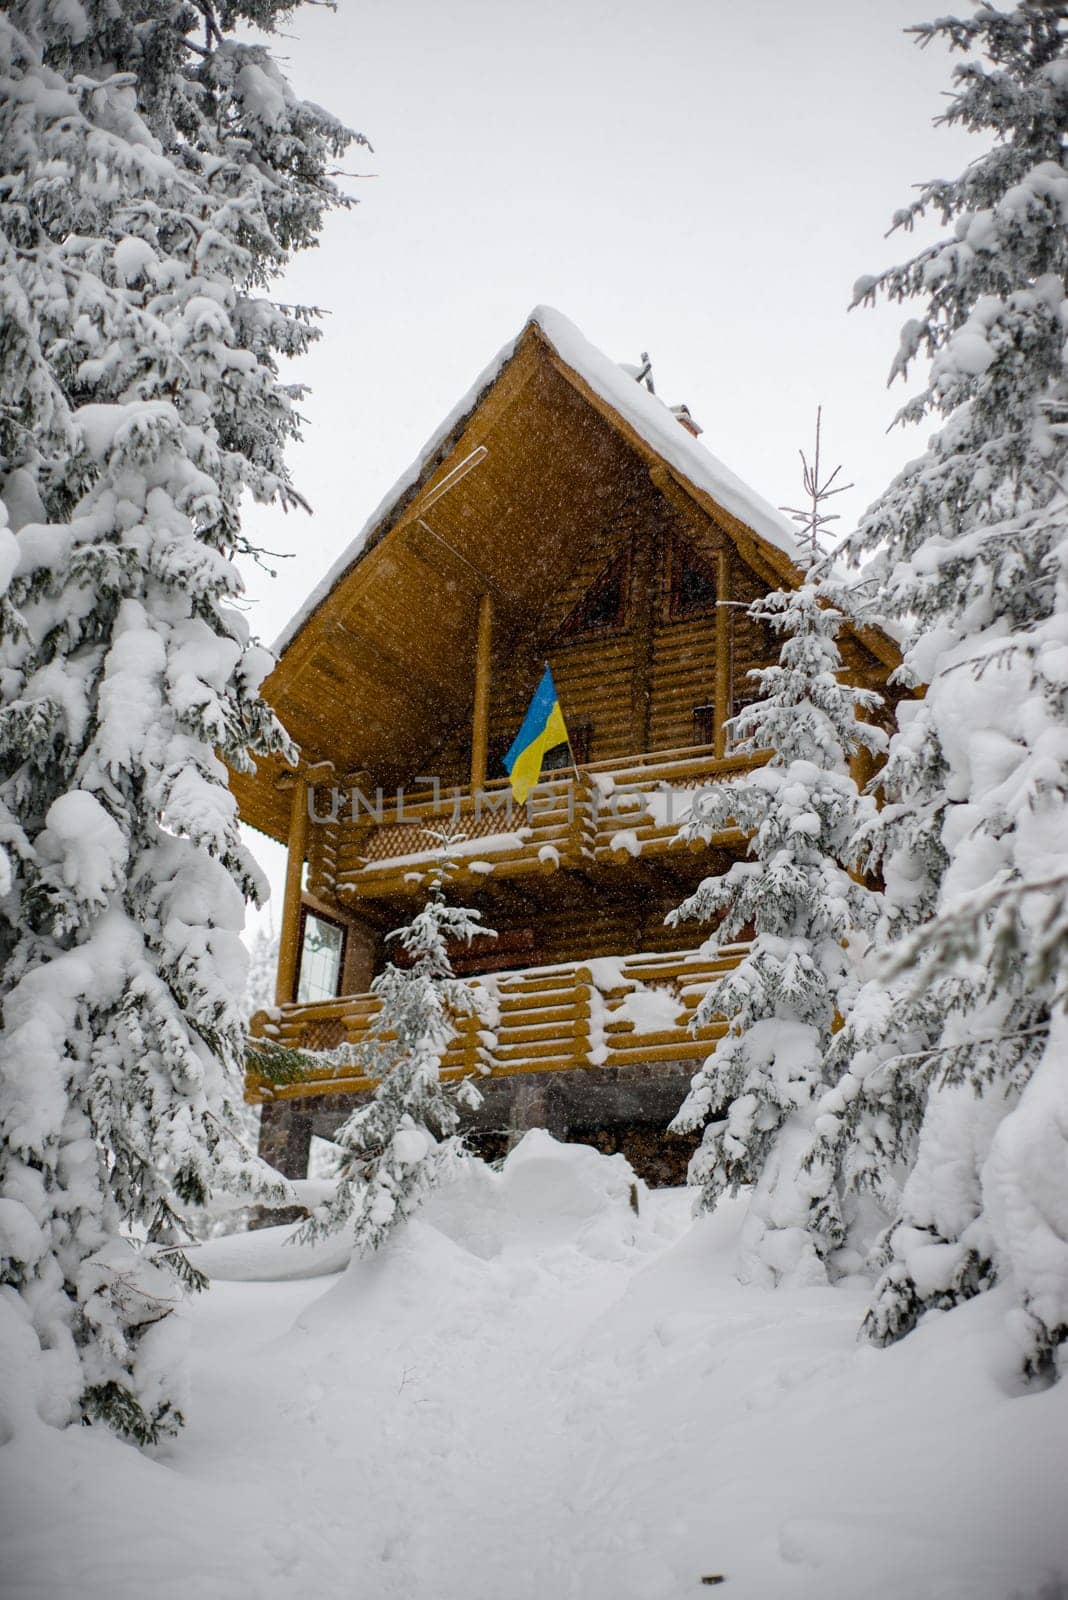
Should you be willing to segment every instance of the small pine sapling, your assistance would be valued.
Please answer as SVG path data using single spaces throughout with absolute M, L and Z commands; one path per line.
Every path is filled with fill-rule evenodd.
M 817 407 L 814 454 L 811 463 L 803 450 L 799 450 L 802 467 L 802 478 L 807 504 L 801 507 L 780 506 L 798 526 L 798 531 L 810 561 L 815 562 L 825 553 L 824 534 L 832 522 L 840 520 L 839 514 L 827 511 L 827 501 L 855 486 L 851 483 L 839 485 L 836 481 L 842 469 L 840 464 L 823 477 L 821 461 L 822 405 Z
M 482 924 L 480 912 L 446 902 L 445 887 L 454 866 L 452 837 L 436 834 L 440 849 L 425 904 L 409 922 L 386 936 L 400 955 L 374 981 L 371 989 L 381 1003 L 366 1046 L 358 1052 L 367 1071 L 379 1079 L 369 1102 L 358 1108 L 332 1137 L 342 1153 L 341 1175 L 333 1200 L 306 1226 L 305 1237 L 314 1238 L 349 1227 L 357 1255 L 380 1249 L 398 1225 L 414 1214 L 428 1193 L 454 1169 L 463 1151 L 458 1104 L 476 1108 L 482 1098 L 471 1079 L 465 1079 L 454 1094 L 441 1083 L 440 1061 L 462 1018 L 481 1015 L 480 991 L 454 974 L 450 950 L 497 934 Z

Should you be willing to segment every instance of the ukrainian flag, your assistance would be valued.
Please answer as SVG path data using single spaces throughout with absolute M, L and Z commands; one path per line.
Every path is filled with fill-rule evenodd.
M 513 795 L 518 803 L 524 803 L 530 791 L 538 782 L 545 753 L 556 746 L 570 742 L 550 669 L 547 663 L 545 672 L 531 702 L 519 731 L 504 759 L 504 765 L 510 777 Z

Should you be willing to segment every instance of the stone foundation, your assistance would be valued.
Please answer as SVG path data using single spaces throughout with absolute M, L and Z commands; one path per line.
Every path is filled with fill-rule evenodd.
M 689 1162 L 700 1141 L 700 1134 L 675 1135 L 666 1132 L 664 1128 L 646 1124 L 635 1123 L 616 1128 L 591 1130 L 573 1129 L 569 1135 L 571 1141 L 590 1145 L 605 1154 L 623 1154 L 635 1172 L 650 1188 L 685 1186 Z
M 258 1146 L 261 1157 L 284 1176 L 291 1179 L 306 1178 L 314 1123 L 311 1102 L 295 1100 L 279 1100 L 263 1103 Z
M 546 1128 L 557 1140 L 587 1143 L 607 1154 L 623 1153 L 641 1178 L 652 1187 L 684 1184 L 688 1162 L 699 1140 L 699 1135 L 671 1135 L 666 1129 L 683 1102 L 697 1061 L 678 1063 L 650 1063 L 622 1067 L 525 1074 L 476 1080 L 484 1100 L 477 1112 L 464 1112 L 462 1126 L 470 1148 L 488 1162 L 502 1159 L 530 1127 Z M 367 1096 L 332 1095 L 273 1101 L 263 1105 L 259 1153 L 288 1178 L 305 1177 L 312 1134 L 330 1139 L 349 1114 Z

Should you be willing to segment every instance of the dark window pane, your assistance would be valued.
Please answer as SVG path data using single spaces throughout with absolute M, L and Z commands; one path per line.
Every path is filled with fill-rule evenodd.
M 615 561 L 590 588 L 562 625 L 559 636 L 567 638 L 615 630 L 624 627 L 627 601 L 628 571 L 627 558 L 623 556 Z
M 715 607 L 717 595 L 715 575 L 710 565 L 695 553 L 684 539 L 676 537 L 673 543 L 671 557 L 670 613 L 674 619 L 711 613 Z
M 712 745 L 714 741 L 714 704 L 705 704 L 693 707 L 693 737 L 692 741 L 694 745 Z
M 693 564 L 687 563 L 681 572 L 678 599 L 680 609 L 687 612 L 709 610 L 715 605 L 716 592 L 714 579 L 708 571 Z

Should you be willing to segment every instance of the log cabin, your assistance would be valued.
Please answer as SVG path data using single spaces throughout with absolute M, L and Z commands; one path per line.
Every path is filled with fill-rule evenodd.
M 803 563 L 791 525 L 712 456 L 686 406 L 667 407 L 640 370 L 613 364 L 557 312 L 539 307 L 451 415 L 283 633 L 264 693 L 301 752 L 295 769 L 271 757 L 231 779 L 243 819 L 288 848 L 275 1007 L 252 1018 L 251 1034 L 318 1051 L 362 1040 L 377 1006 L 369 987 L 387 958 L 385 937 L 424 896 L 435 853 L 428 829 L 445 826 L 461 837 L 451 891 L 498 933 L 456 954 L 456 969 L 487 991 L 487 1016 L 461 1024 L 441 1063 L 447 1078 L 479 1073 L 484 1105 L 469 1117 L 469 1141 L 493 1158 L 532 1125 L 626 1154 L 648 1182 L 681 1182 L 691 1145 L 665 1133 L 698 1062 L 713 1048 L 723 1024 L 692 1035 L 687 1022 L 720 965 L 701 954 L 702 928 L 667 928 L 664 916 L 709 873 L 722 870 L 746 843 L 729 832 L 696 850 L 678 841 L 677 819 L 696 789 L 727 780 L 754 760 L 729 753 L 724 725 L 754 691 L 746 673 L 777 658 L 777 643 L 745 608 L 766 592 L 799 582 Z M 290 1177 L 304 1174 L 312 1133 L 328 1138 L 372 1086 L 354 1066 L 318 1070 L 301 1083 L 272 1084 L 251 1067 L 246 1094 L 263 1105 L 261 1153 Z M 514 805 L 502 762 L 548 661 L 570 733 L 525 806 Z M 884 635 L 858 625 L 843 631 L 843 661 L 850 680 L 883 690 L 899 655 Z

